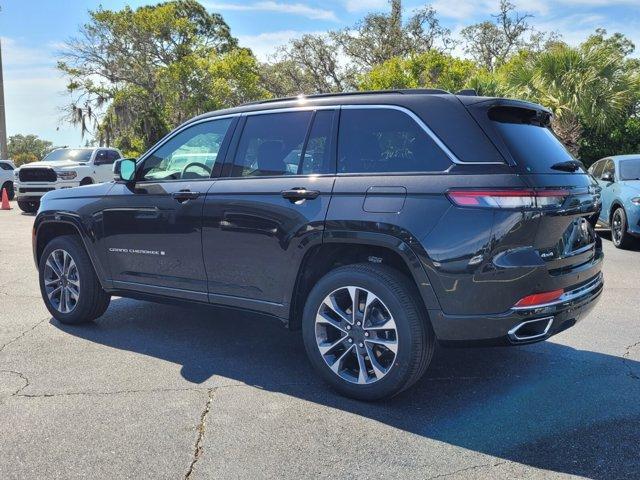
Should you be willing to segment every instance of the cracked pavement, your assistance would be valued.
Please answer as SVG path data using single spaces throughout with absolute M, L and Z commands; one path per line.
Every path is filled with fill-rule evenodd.
M 617 251 L 606 238 L 605 292 L 596 309 L 576 326 L 543 343 L 515 348 L 439 349 L 426 376 L 414 388 L 387 402 L 368 404 L 342 398 L 333 393 L 311 372 L 298 332 L 288 332 L 272 319 L 226 310 L 169 306 L 116 298 L 103 317 L 90 326 L 64 326 L 51 319 L 40 298 L 30 241 L 33 217 L 21 214 L 13 202 L 14 210 L 0 213 L 0 478 L 219 478 L 406 478 L 441 479 L 496 478 L 637 478 L 640 460 L 640 251 Z

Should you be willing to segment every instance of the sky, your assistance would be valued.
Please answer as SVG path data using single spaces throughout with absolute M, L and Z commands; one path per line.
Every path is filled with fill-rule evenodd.
M 79 26 L 87 22 L 88 12 L 101 6 L 106 9 L 119 9 L 126 5 L 133 7 L 156 2 L 115 0 L 0 0 L 0 37 L 4 68 L 6 115 L 8 134 L 35 134 L 58 145 L 78 146 L 83 143 L 79 130 L 62 121 L 62 108 L 71 101 L 65 90 L 65 81 L 55 67 L 58 56 L 64 42 L 75 35 Z M 315 33 L 351 26 L 369 12 L 388 10 L 388 0 L 200 0 L 209 10 L 221 13 L 242 46 L 251 47 L 259 59 L 266 59 L 279 45 L 305 33 Z M 640 51 L 640 0 L 512 0 L 520 12 L 532 14 L 531 24 L 539 30 L 559 32 L 569 44 L 578 44 L 597 28 L 605 28 L 610 32 L 622 32 L 634 41 Z M 498 0 L 438 0 L 432 1 L 404 0 L 403 5 L 407 13 L 430 3 L 435 8 L 442 23 L 456 33 L 465 26 L 488 19 L 497 10 Z

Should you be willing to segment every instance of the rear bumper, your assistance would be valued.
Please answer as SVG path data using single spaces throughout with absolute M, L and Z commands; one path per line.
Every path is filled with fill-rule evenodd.
M 602 273 L 597 275 L 564 295 L 557 301 L 551 304 L 532 308 L 512 309 L 502 314 L 477 316 L 473 315 L 449 315 L 437 310 L 429 311 L 430 317 L 436 336 L 441 344 L 453 346 L 496 345 L 511 345 L 532 343 L 543 340 L 572 326 L 587 315 L 599 299 L 603 289 L 604 283 Z M 539 331 L 519 335 L 517 331 L 524 332 L 523 325 L 536 325 Z

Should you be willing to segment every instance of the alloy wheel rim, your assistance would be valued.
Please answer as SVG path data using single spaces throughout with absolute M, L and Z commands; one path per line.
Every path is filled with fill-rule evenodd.
M 613 224 L 613 237 L 614 241 L 617 245 L 620 241 L 622 236 L 622 220 L 621 216 L 619 212 L 614 213 Z
M 58 249 L 51 252 L 46 261 L 44 275 L 44 285 L 46 294 L 51 305 L 58 311 L 66 314 L 71 312 L 76 308 L 80 295 L 80 279 L 77 265 L 69 253 L 62 249 Z
M 347 286 L 335 290 L 325 297 L 317 312 L 315 323 L 315 334 L 317 347 L 324 361 L 334 374 L 351 383 L 363 385 L 375 383 L 385 377 L 394 366 L 398 348 L 398 335 L 395 321 L 388 307 L 372 292 L 364 288 L 355 286 Z

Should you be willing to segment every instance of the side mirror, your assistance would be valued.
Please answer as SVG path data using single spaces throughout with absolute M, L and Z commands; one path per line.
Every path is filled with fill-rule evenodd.
M 115 161 L 113 165 L 113 171 L 115 180 L 119 181 L 132 182 L 135 177 L 136 163 L 135 159 L 120 159 Z
M 601 179 L 602 181 L 611 183 L 614 182 L 614 177 L 612 173 L 610 172 L 606 172 L 602 174 Z

